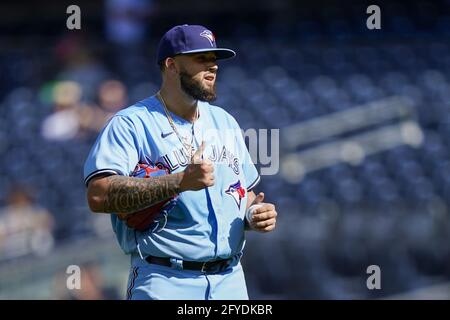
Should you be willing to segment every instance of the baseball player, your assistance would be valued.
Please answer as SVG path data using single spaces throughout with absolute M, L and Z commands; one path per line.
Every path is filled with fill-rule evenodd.
M 162 73 L 162 85 L 159 92 L 117 113 L 101 132 L 86 160 L 84 171 L 88 202 L 92 211 L 111 214 L 112 226 L 122 250 L 131 256 L 131 266 L 127 294 L 127 299 L 249 299 L 240 259 L 244 248 L 246 229 L 267 232 L 275 228 L 277 213 L 273 204 L 263 203 L 264 193 L 255 194 L 253 190 L 260 178 L 247 150 L 238 124 L 232 116 L 222 109 L 210 104 L 216 97 L 215 84 L 218 67 L 216 60 L 234 57 L 234 50 L 217 47 L 213 33 L 205 27 L 197 25 L 179 25 L 166 32 L 158 46 L 157 61 Z

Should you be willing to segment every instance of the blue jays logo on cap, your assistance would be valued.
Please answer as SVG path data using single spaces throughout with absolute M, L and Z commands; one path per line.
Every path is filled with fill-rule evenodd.
M 210 41 L 212 47 L 214 47 L 215 38 L 213 34 L 210 30 L 205 30 L 199 34 L 201 35 L 199 36 L 202 36 L 206 38 Z
M 160 41 L 158 46 L 157 61 L 158 64 L 165 60 L 166 58 L 181 54 L 197 53 L 204 52 L 214 52 L 216 55 L 216 59 L 225 59 L 234 57 L 236 54 L 233 50 L 225 48 L 217 48 L 216 39 L 212 31 L 200 25 L 188 25 L 186 24 L 173 27 L 173 28 L 166 32 Z
M 239 179 L 236 183 L 231 184 L 225 192 L 226 193 L 231 196 L 232 196 L 236 203 L 239 209 L 240 209 L 241 201 L 245 196 L 246 192 L 245 187 L 244 189 L 241 185 L 241 183 Z

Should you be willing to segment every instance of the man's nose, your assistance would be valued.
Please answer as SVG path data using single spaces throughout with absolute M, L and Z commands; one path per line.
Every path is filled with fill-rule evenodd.
M 218 66 L 216 62 L 213 62 L 209 65 L 208 70 L 211 72 L 217 72 L 218 68 Z

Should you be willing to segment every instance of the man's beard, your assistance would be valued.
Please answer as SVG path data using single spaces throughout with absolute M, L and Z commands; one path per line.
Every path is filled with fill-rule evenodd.
M 194 99 L 202 101 L 211 102 L 217 99 L 216 91 L 216 87 L 215 83 L 211 88 L 203 87 L 201 83 L 190 76 L 187 72 L 181 71 L 180 74 L 180 82 L 182 90 L 187 94 L 193 97 Z

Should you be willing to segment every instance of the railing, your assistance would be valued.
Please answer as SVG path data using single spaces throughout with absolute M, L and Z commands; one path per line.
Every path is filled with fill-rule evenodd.
M 340 162 L 345 162 L 356 165 L 362 162 L 366 156 L 391 149 L 398 146 L 407 145 L 418 148 L 423 142 L 423 133 L 416 119 L 414 104 L 411 99 L 399 96 L 394 96 L 377 101 L 296 124 L 281 130 L 281 140 L 286 152 L 281 161 L 281 174 L 288 182 L 299 183 L 307 173 L 326 168 Z M 332 137 L 331 143 L 326 141 Z M 295 151 L 299 148 L 304 150 Z

